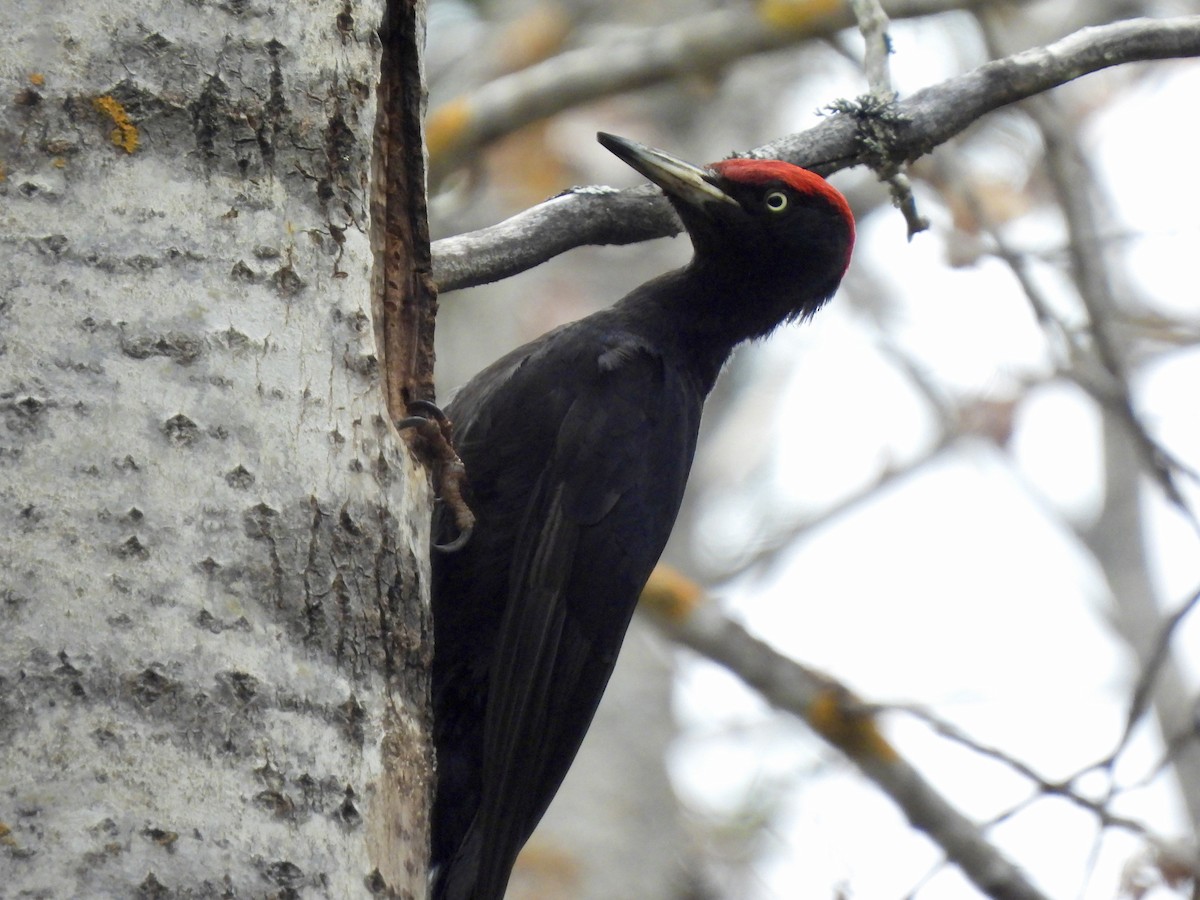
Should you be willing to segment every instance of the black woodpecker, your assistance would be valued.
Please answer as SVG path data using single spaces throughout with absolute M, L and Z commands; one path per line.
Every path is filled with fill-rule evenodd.
M 817 174 L 783 161 L 731 159 L 702 168 L 621 137 L 600 133 L 600 143 L 665 191 L 695 246 L 691 263 L 643 284 L 614 306 L 551 332 L 505 356 L 471 379 L 446 408 L 468 479 L 468 501 L 477 521 L 467 544 L 455 553 L 434 552 L 432 593 L 435 639 L 432 680 L 437 779 L 432 826 L 433 900 L 501 900 L 517 855 L 547 808 L 577 753 L 613 668 L 637 599 L 672 530 L 691 466 L 704 401 L 731 351 L 741 342 L 765 336 L 783 322 L 810 317 L 832 296 L 848 266 L 856 233 L 845 198 Z M 454 518 L 443 507 L 435 515 L 435 540 L 455 538 Z

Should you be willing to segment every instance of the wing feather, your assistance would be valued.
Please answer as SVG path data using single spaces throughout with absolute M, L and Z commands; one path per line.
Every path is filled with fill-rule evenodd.
M 466 440 L 459 445 L 469 472 L 488 471 L 486 504 L 502 516 L 519 511 L 515 542 L 506 548 L 476 547 L 477 554 L 510 554 L 489 563 L 480 556 L 464 563 L 490 570 L 503 604 L 490 661 L 481 753 L 482 776 L 477 810 L 457 855 L 461 868 L 475 871 L 449 880 L 473 884 L 472 898 L 501 898 L 514 859 L 547 807 L 582 741 L 611 671 L 640 590 L 666 542 L 677 511 L 695 443 L 702 393 L 683 383 L 676 369 L 638 342 L 611 342 L 588 353 L 572 384 L 547 384 L 547 403 L 563 403 L 552 433 L 541 435 L 510 419 L 527 411 L 507 408 L 500 397 L 470 401 L 483 409 L 471 418 Z M 535 358 L 512 363 L 505 380 L 515 396 L 530 397 L 528 380 L 539 377 Z M 492 456 L 476 461 L 471 458 L 476 447 Z M 491 510 L 480 509 L 482 523 Z

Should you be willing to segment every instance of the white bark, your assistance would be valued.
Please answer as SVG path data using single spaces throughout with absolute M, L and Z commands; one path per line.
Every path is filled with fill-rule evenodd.
M 354 897 L 373 890 L 423 897 L 429 757 L 425 743 L 428 633 L 425 514 L 426 481 L 387 423 L 374 347 L 367 203 L 378 59 L 378 4 L 232 2 L 223 4 L 92 0 L 86 3 L 7 4 L 0 16 L 0 249 L 0 514 L 4 518 L 0 557 L 0 883 L 10 896 L 256 895 Z

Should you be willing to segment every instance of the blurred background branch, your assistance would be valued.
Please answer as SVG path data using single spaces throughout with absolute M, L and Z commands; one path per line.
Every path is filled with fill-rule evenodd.
M 991 897 L 1018 900 L 1040 900 L 1045 897 L 1008 858 L 987 840 L 981 829 L 955 809 L 931 784 L 884 739 L 873 714 L 850 690 L 826 674 L 816 672 L 780 654 L 722 614 L 702 594 L 700 587 L 666 565 L 659 565 L 643 593 L 640 607 L 674 640 L 732 671 L 773 705 L 800 717 L 820 736 L 848 758 L 900 807 L 910 824 L 934 841 L 980 890 Z
M 698 74 L 714 74 L 742 57 L 791 46 L 818 37 L 827 37 L 855 23 L 852 12 L 842 4 L 825 0 L 769 0 L 755 10 L 739 7 L 711 11 L 666 24 L 641 28 L 617 28 L 589 46 L 568 50 L 446 101 L 432 110 L 427 124 L 432 181 L 435 185 L 461 165 L 469 165 L 480 148 L 524 126 L 566 110 L 616 94 Z M 985 0 L 895 0 L 888 4 L 894 18 L 918 17 L 981 5 Z

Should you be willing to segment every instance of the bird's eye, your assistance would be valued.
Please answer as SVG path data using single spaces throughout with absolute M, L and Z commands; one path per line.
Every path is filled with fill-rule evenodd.
M 765 196 L 764 201 L 768 210 L 777 213 L 782 212 L 787 209 L 789 200 L 786 194 L 781 191 L 772 191 Z

